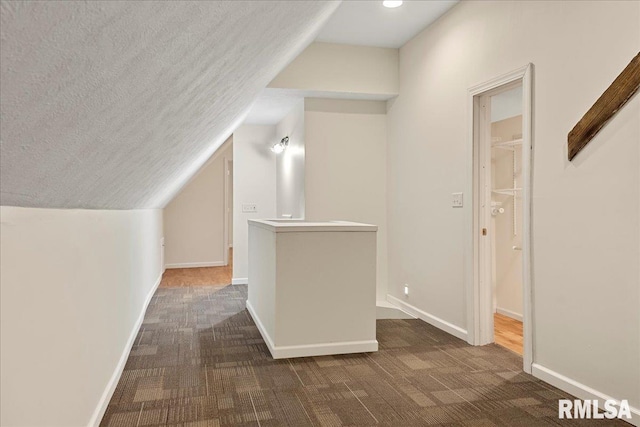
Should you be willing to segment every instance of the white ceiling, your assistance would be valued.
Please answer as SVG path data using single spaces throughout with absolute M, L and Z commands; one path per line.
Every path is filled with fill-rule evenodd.
M 456 4 L 459 0 L 435 1 L 405 1 L 403 5 L 394 9 L 385 8 L 380 1 L 348 1 L 342 3 L 320 31 L 316 41 L 358 45 L 399 48 Z M 303 97 L 340 97 L 340 94 L 332 94 L 304 91 L 266 88 L 262 91 L 253 104 L 244 122 L 250 124 L 272 125 L 279 123 Z M 365 99 L 381 99 L 374 97 L 361 97 Z M 344 94 L 345 99 L 354 96 Z
M 399 48 L 456 4 L 459 0 L 452 0 L 404 1 L 403 5 L 392 9 L 384 7 L 381 1 L 367 1 L 347 0 L 342 3 L 318 35 L 316 41 L 346 44 Z
M 250 111 L 247 123 L 275 124 L 303 97 L 323 94 L 260 91 L 319 33 L 317 40 L 347 44 L 399 47 L 445 12 L 455 1 L 407 1 L 398 9 L 385 9 L 380 1 L 345 1 L 328 21 L 338 2 L 263 2 L 258 0 L 242 2 L 223 1 L 219 2 L 13 2 L 1 2 L 0 105 L 0 205 L 40 207 L 125 209 L 163 207 L 223 142 Z
M 254 102 L 244 122 L 245 124 L 266 125 L 273 125 L 278 123 L 304 98 L 297 93 L 278 89 L 272 89 L 266 88 L 260 94 Z
M 110 1 L 94 2 L 16 2 L 2 1 L 0 35 L 2 46 L 0 50 L 0 204 L 5 205 L 35 207 L 129 209 L 163 207 L 223 142 L 243 119 L 255 97 L 311 41 L 338 4 L 334 2 L 247 1 L 243 2 L 171 2 L 157 1 L 135 2 Z

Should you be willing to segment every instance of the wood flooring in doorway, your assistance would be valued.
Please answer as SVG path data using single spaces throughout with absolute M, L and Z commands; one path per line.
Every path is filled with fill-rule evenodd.
M 523 354 L 523 324 L 522 322 L 500 314 L 496 313 L 494 315 L 494 339 L 495 343 L 512 351 L 522 356 Z
M 185 287 L 207 285 L 226 285 L 231 284 L 233 267 L 232 261 L 234 252 L 230 250 L 228 266 L 218 267 L 182 268 L 167 269 L 164 273 L 160 285 L 161 288 L 172 287 Z

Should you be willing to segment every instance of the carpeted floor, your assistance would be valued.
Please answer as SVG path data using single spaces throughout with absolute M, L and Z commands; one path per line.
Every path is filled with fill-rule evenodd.
M 252 320 L 245 309 L 246 286 L 199 286 L 180 288 L 160 288 L 154 296 L 123 373 L 101 424 L 107 426 L 179 425 L 186 426 L 431 426 L 544 426 L 561 424 L 557 417 L 558 399 L 569 395 L 521 372 L 521 357 L 496 345 L 473 347 L 419 320 L 383 320 L 376 323 L 380 349 L 378 353 L 280 360 L 273 360 Z M 628 425 L 617 421 L 563 422 L 572 425 Z

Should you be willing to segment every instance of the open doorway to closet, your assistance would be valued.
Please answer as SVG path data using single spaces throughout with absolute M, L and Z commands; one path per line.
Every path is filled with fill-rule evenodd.
M 532 353 L 530 240 L 531 234 L 530 195 L 531 171 L 531 95 L 532 65 L 520 69 L 469 89 L 472 109 L 472 121 L 471 138 L 473 158 L 470 185 L 474 199 L 471 208 L 467 210 L 470 228 L 468 251 L 469 260 L 468 303 L 468 342 L 477 345 L 496 343 L 523 356 L 523 370 L 531 373 Z
M 490 228 L 491 274 L 495 343 L 523 355 L 523 338 L 522 315 L 523 309 L 522 233 L 523 211 L 522 194 L 523 185 L 522 166 L 522 85 L 518 82 L 517 86 L 500 92 L 489 97 L 491 144 L 491 162 L 489 170 L 491 186 L 490 206 L 491 210 Z

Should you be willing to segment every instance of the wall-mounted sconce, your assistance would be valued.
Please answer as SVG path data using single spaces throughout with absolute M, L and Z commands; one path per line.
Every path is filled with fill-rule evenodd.
M 286 136 L 285 137 L 281 139 L 281 141 L 276 143 L 271 147 L 271 151 L 272 151 L 277 154 L 281 153 L 288 147 L 289 143 L 289 138 L 290 137 Z

